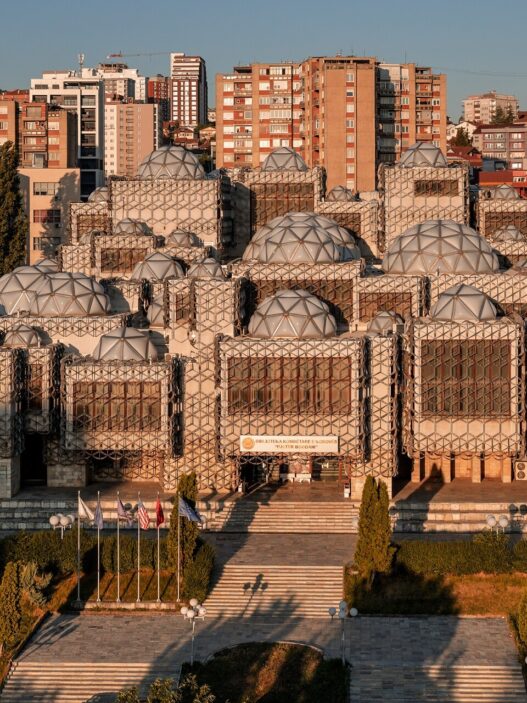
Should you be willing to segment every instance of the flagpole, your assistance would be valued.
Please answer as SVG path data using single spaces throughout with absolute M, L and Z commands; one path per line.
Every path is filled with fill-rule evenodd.
M 179 492 L 176 493 L 177 511 L 177 573 L 177 602 L 180 602 L 180 542 L 181 522 L 180 515 L 179 496 Z
M 119 507 L 120 495 L 118 490 L 117 493 L 117 593 L 116 602 L 121 602 L 120 595 L 120 524 Z
M 140 543 L 141 539 L 140 534 L 140 524 L 139 513 L 137 510 L 137 527 L 138 531 L 137 536 L 138 536 L 137 551 L 137 598 L 136 602 L 140 603 Z M 140 494 L 138 491 L 138 509 L 139 511 L 140 498 Z
M 101 602 L 100 595 L 100 523 L 98 518 L 97 523 L 97 602 Z M 97 507 L 100 515 L 100 491 L 98 491 L 97 503 Z
M 80 504 L 80 489 L 78 492 L 77 518 L 77 576 L 77 602 L 79 605 L 81 601 L 80 578 L 81 561 L 80 554 L 80 544 L 81 540 L 80 527 L 80 512 L 79 508 Z
M 157 603 L 161 602 L 160 595 L 160 526 L 157 511 L 157 505 L 156 508 L 156 513 L 157 535 Z M 159 491 L 157 496 L 157 500 L 159 504 Z

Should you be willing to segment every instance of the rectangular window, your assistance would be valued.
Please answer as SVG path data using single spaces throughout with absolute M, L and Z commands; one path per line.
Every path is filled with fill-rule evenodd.
M 415 196 L 454 196 L 459 194 L 459 185 L 457 180 L 418 180 L 414 182 L 414 192 Z
M 101 271 L 105 273 L 109 273 L 118 271 L 123 272 L 131 272 L 138 263 L 142 261 L 148 253 L 146 249 L 142 248 L 133 249 L 127 248 L 106 248 L 101 250 Z
M 56 253 L 56 248 L 60 245 L 62 241 L 60 237 L 35 237 L 32 241 L 32 247 L 34 251 L 43 251 L 49 255 L 55 253 Z
M 59 187 L 59 183 L 53 182 L 35 182 L 33 185 L 33 195 L 55 195 L 58 191 Z
M 511 359 L 510 342 L 503 340 L 431 340 L 422 343 L 422 362 L 421 371 L 422 393 L 422 416 L 481 417 L 485 418 L 510 417 L 511 413 L 510 371 Z
M 74 399 L 73 415 L 74 425 L 77 430 L 94 431 L 159 431 L 161 427 L 161 384 L 157 382 L 135 381 L 123 382 L 75 382 L 73 391 Z
M 374 318 L 379 312 L 393 312 L 398 314 L 404 318 L 412 315 L 412 294 L 408 291 L 399 292 L 381 291 L 375 291 L 369 292 L 365 291 L 359 293 L 359 318 L 361 322 L 368 322 Z
M 60 224 L 61 220 L 61 211 L 57 209 L 40 209 L 33 211 L 33 223 L 56 224 Z

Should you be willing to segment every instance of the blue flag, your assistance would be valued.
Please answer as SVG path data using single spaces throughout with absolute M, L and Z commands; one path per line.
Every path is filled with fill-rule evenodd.
M 185 517 L 191 521 L 195 522 L 202 523 L 202 519 L 198 512 L 183 498 L 180 495 L 179 500 L 179 515 Z
M 101 507 L 100 502 L 100 498 L 98 498 L 94 518 L 94 523 L 97 528 L 97 529 L 102 530 L 103 528 L 103 516 Z

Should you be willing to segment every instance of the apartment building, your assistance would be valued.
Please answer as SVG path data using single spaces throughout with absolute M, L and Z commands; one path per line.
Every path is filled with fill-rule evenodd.
M 160 118 L 159 106 L 155 104 L 133 103 L 122 103 L 117 102 L 105 104 L 105 175 L 134 176 L 144 158 L 160 146 L 162 138 L 162 124 Z
M 170 118 L 170 87 L 171 83 L 169 78 L 160 74 L 148 78 L 147 87 L 147 103 L 158 105 L 161 121 L 168 121 Z
M 104 132 L 104 83 L 98 75 L 80 77 L 75 71 L 64 71 L 60 72 L 44 72 L 41 78 L 31 79 L 30 101 L 36 103 L 45 103 L 65 109 L 75 114 L 77 123 L 77 155 L 80 172 L 80 195 L 84 201 L 94 189 L 103 184 Z
M 506 160 L 510 169 L 517 170 L 527 169 L 527 121 L 504 125 L 480 125 L 473 134 L 473 145 L 482 152 L 483 157 Z
M 179 122 L 181 126 L 194 127 L 207 122 L 207 88 L 206 65 L 204 59 L 198 56 L 187 56 L 183 53 L 170 53 L 170 91 L 171 111 L 170 120 Z
M 17 118 L 18 108 L 17 102 L 13 100 L 5 99 L 3 95 L 0 95 L 0 146 L 4 144 L 8 141 L 16 143 L 18 138 Z
M 515 117 L 518 113 L 519 105 L 518 98 L 512 95 L 498 94 L 495 90 L 490 92 L 478 95 L 472 95 L 463 100 L 463 118 L 465 121 L 474 122 L 478 124 L 488 124 L 492 122 L 496 114 L 497 109 L 500 108 L 505 113 L 511 111 Z
M 127 63 L 115 62 L 108 63 L 99 63 L 96 68 L 82 68 L 82 77 L 91 78 L 96 76 L 103 80 L 106 99 L 108 102 L 118 100 L 125 100 L 132 99 L 139 102 L 146 102 L 147 96 L 147 78 L 140 75 L 138 69 L 128 67 Z
M 381 64 L 373 57 L 337 57 L 312 57 L 300 63 L 257 64 L 235 67 L 232 73 L 217 75 L 216 82 L 217 166 L 230 168 L 244 166 L 258 167 L 273 149 L 283 146 L 295 148 L 310 167 L 322 166 L 326 169 L 328 190 L 338 184 L 362 192 L 375 190 L 378 164 L 396 162 L 403 151 L 417 140 L 428 142 L 446 151 L 446 76 L 433 74 L 432 69 L 411 64 Z

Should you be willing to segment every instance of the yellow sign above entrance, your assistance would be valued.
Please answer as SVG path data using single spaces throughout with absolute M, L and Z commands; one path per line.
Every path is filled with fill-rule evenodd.
M 240 451 L 244 453 L 260 454 L 273 453 L 310 453 L 318 455 L 335 454 L 339 452 L 339 437 L 334 435 L 324 436 L 290 436 L 280 435 L 276 436 L 270 435 L 240 435 Z

